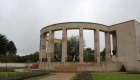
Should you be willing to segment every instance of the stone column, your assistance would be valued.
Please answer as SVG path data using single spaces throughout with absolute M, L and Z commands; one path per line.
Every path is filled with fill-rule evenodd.
M 40 37 L 40 45 L 39 49 L 40 47 L 39 52 L 39 60 L 41 63 L 41 57 L 42 59 L 41 54 L 41 34 Z
M 111 61 L 111 53 L 110 50 L 111 52 L 110 39 L 110 33 L 109 32 L 105 32 L 105 51 L 106 57 L 106 61 Z
M 62 62 L 65 62 L 67 55 L 67 32 L 66 28 L 63 28 L 62 31 Z
M 100 63 L 100 44 L 99 40 L 100 42 L 99 37 L 99 29 L 96 29 L 94 32 L 94 42 L 95 54 L 96 56 L 95 57 L 98 63 Z
M 46 42 L 46 48 L 47 46 L 46 50 L 47 56 L 47 61 L 48 59 L 48 39 L 49 37 L 47 35 Z
M 41 40 L 40 44 L 41 42 L 40 49 L 40 60 L 42 63 L 42 58 L 46 58 L 46 34 L 42 34 L 41 36 Z
M 79 52 L 80 62 L 83 62 L 83 28 L 80 28 L 79 31 Z
M 54 33 L 51 29 L 49 32 L 49 34 L 48 47 L 48 56 L 47 54 L 48 58 L 48 61 L 49 63 L 52 57 L 53 60 L 54 56 Z

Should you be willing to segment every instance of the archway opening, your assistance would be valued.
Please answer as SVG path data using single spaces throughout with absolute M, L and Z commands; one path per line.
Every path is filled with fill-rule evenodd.
M 83 56 L 84 62 L 93 62 L 95 60 L 94 53 L 94 30 L 84 29 L 83 31 L 84 43 L 85 47 L 84 45 L 84 55 Z
M 118 55 L 117 52 L 117 40 L 116 31 L 109 32 L 111 33 L 111 40 L 112 50 L 111 51 L 113 56 L 117 56 Z
M 69 62 L 75 62 L 79 61 L 79 29 L 68 29 L 67 32 L 67 52 L 66 61 Z
M 99 35 L 100 43 L 100 60 L 102 61 L 106 61 L 106 57 L 105 48 L 105 32 L 101 31 L 99 31 Z
M 56 30 L 58 31 L 54 31 L 54 51 L 53 62 L 61 62 L 62 60 L 62 30 Z
M 111 52 L 111 57 L 113 54 L 112 52 L 113 48 L 112 39 L 112 35 L 110 33 L 110 40 Z

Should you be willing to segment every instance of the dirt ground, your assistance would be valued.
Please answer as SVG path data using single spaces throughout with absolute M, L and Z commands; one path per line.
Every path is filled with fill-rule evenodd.
M 39 80 L 69 80 L 73 75 L 74 77 L 75 73 L 52 73 L 56 75 L 45 78 Z

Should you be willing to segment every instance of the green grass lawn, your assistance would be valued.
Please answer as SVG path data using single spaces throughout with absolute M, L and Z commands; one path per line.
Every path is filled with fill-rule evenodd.
M 125 74 L 119 73 L 115 73 L 117 74 L 92 74 L 93 79 L 96 80 L 140 80 L 140 74 L 127 74 L 123 73 Z M 74 76 L 69 80 L 74 80 L 74 77 L 76 77 L 76 75 Z

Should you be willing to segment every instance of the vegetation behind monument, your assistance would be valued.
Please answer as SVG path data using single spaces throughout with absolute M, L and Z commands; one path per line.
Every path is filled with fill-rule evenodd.
M 5 35 L 0 34 L 0 54 L 2 54 L 7 55 L 5 54 L 9 55 L 12 54 L 16 54 L 17 52 L 17 50 L 13 41 L 9 41 L 6 37 Z
M 28 54 L 30 55 L 20 56 L 21 55 L 16 55 L 17 50 L 15 45 L 13 41 L 9 41 L 6 37 L 5 35 L 0 34 L 0 62 L 23 62 L 21 63 L 28 62 L 37 62 L 39 59 L 39 52 L 37 51 L 33 53 Z M 79 37 L 77 36 L 70 36 L 72 37 L 68 37 L 67 42 L 67 55 L 68 55 L 67 57 L 68 61 L 78 61 L 79 51 Z M 86 62 L 90 62 L 95 60 L 94 55 L 94 49 L 93 51 L 90 47 L 86 48 L 85 47 L 85 41 L 84 39 L 83 45 L 84 49 L 83 53 L 84 57 L 84 61 Z M 62 40 L 61 42 L 55 45 L 54 56 L 54 57 L 56 60 L 60 60 L 61 59 L 62 49 Z M 105 58 L 104 55 L 105 57 L 105 48 L 101 53 L 101 55 L 104 61 Z
M 77 36 L 70 36 L 72 37 L 68 37 L 67 42 L 67 61 L 78 61 L 79 51 L 79 37 Z M 94 59 L 94 50 L 93 50 L 90 48 L 85 48 L 85 41 L 83 42 L 84 52 L 84 61 L 93 61 Z M 61 42 L 55 45 L 54 57 L 57 61 L 58 60 L 61 58 L 62 50 L 62 40 Z
M 8 40 L 6 36 L 1 34 L 0 35 L 0 62 L 37 62 L 39 59 L 39 52 L 37 51 L 34 53 L 32 53 L 28 55 L 22 56 L 16 55 L 17 51 L 16 47 L 13 41 Z

